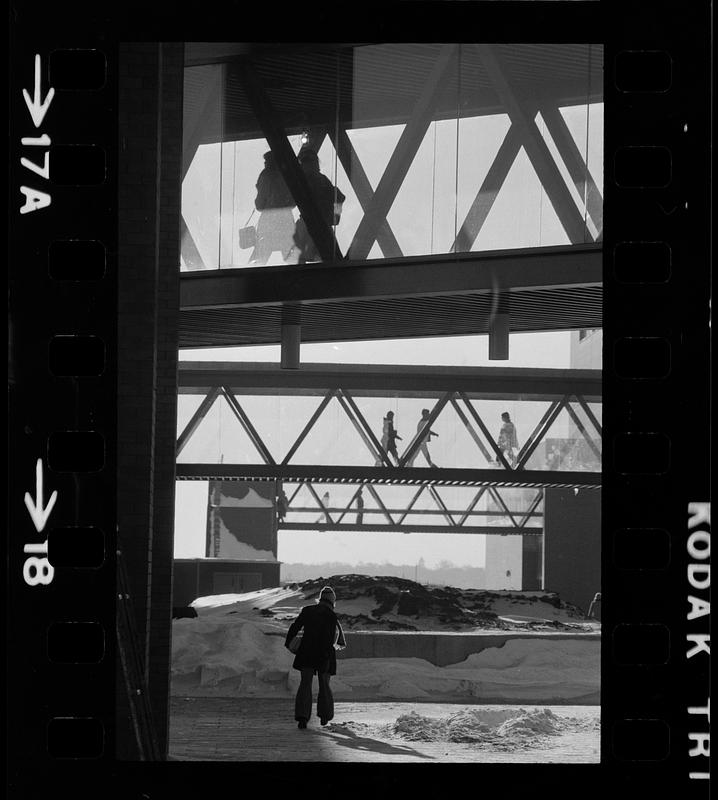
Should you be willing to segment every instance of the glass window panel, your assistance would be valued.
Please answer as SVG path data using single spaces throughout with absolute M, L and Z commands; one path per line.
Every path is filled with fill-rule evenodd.
M 186 68 L 185 81 L 182 269 L 242 267 L 315 261 L 348 254 L 353 260 L 555 245 L 600 239 L 602 230 L 603 148 L 602 47 L 595 44 L 415 44 L 409 43 L 262 52 L 222 64 Z M 317 152 L 318 163 L 302 159 L 301 167 L 289 156 Z M 263 156 L 270 151 L 279 168 L 265 168 Z M 246 238 L 240 231 L 253 226 L 256 247 Z M 310 217 L 299 220 L 303 202 Z M 486 58 L 496 63 L 487 70 Z M 315 243 L 310 228 L 320 237 Z
M 221 149 L 218 144 L 222 135 L 222 121 L 224 69 L 221 63 L 185 68 L 183 115 L 183 175 L 181 209 L 181 270 L 216 268 L 219 262 L 219 234 L 221 167 Z
M 593 241 L 599 234 L 601 225 L 588 218 L 588 231 L 583 231 L 585 177 L 581 180 L 582 192 L 576 192 L 577 172 L 585 175 L 587 159 L 599 173 L 602 169 L 601 145 L 591 127 L 602 125 L 602 115 L 593 108 L 602 105 L 602 49 L 595 45 L 467 45 L 462 46 L 462 81 L 459 160 L 459 251 L 517 248 Z M 555 145 L 547 152 L 534 140 L 550 141 L 542 116 L 543 111 L 562 120 L 570 107 L 569 116 L 583 115 L 583 142 L 572 150 L 571 170 L 567 170 Z M 476 186 L 477 161 L 488 151 L 492 153 L 491 166 L 483 171 L 480 186 Z M 496 121 L 491 119 L 491 113 L 505 122 L 498 145 Z M 574 119 L 570 137 L 580 135 Z M 502 77 L 501 84 L 495 80 L 495 71 Z M 601 208 L 600 198 L 592 198 Z M 538 129 L 529 121 L 537 120 Z
M 450 231 L 454 226 L 456 195 L 456 138 L 458 90 L 459 46 L 450 44 L 383 44 L 358 48 L 354 50 L 351 128 L 363 130 L 361 147 L 356 156 L 366 174 L 372 178 L 372 188 L 382 189 L 369 207 L 382 210 L 364 215 L 350 249 L 350 258 L 380 257 L 376 247 L 385 255 L 418 255 L 438 251 L 439 242 L 448 235 L 443 229 L 447 219 Z M 391 238 L 385 235 L 377 242 L 380 227 L 388 224 L 391 229 Z M 388 158 L 384 146 L 389 136 L 396 140 Z M 378 150 L 387 168 L 379 171 L 375 158 Z

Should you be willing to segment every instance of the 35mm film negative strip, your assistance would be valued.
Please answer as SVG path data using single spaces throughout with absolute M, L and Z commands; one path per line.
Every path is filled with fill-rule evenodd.
M 81 12 L 12 4 L 10 41 L 9 496 L 7 621 L 10 795 L 24 798 L 71 790 L 74 796 L 156 797 L 171 791 L 209 792 L 218 772 L 271 793 L 295 789 L 298 780 L 329 791 L 353 785 L 380 792 L 445 790 L 448 766 L 459 787 L 536 788 L 568 796 L 591 784 L 618 794 L 676 789 L 688 797 L 707 797 L 710 771 L 710 592 L 711 4 L 563 2 L 416 3 L 409 1 L 375 7 L 295 9 L 286 19 L 272 9 L 146 10 L 138 16 L 100 6 Z M 583 610 L 580 621 L 497 612 L 493 629 L 426 627 L 382 628 L 383 664 L 370 633 L 353 627 L 336 669 L 333 724 L 297 732 L 299 669 L 276 663 L 282 619 L 272 606 L 276 627 L 230 634 L 218 615 L 189 628 L 201 607 L 181 600 L 186 563 L 192 560 L 192 599 L 289 591 L 281 549 L 291 530 L 328 549 L 333 536 L 468 539 L 499 540 L 472 589 L 521 601 L 553 593 Z M 197 558 L 178 558 L 185 482 L 206 481 L 218 493 L 205 500 L 207 549 Z M 325 367 L 303 363 L 311 347 L 359 341 L 370 356 Z M 546 335 L 574 336 L 574 345 L 598 331 L 565 369 L 541 354 Z M 230 351 L 249 346 L 276 347 L 277 370 L 251 363 L 241 374 Z M 277 169 L 287 201 L 261 202 L 262 169 Z M 195 444 L 221 403 L 218 457 Z M 487 345 L 486 364 L 451 360 L 471 336 Z M 484 420 L 510 406 L 519 433 L 493 433 Z M 227 417 L 239 426 L 251 457 L 221 442 Z M 350 681 L 363 660 L 383 681 L 364 693 Z M 356 439 L 352 446 L 321 416 L 332 406 Z M 331 188 L 325 215 L 313 166 L 316 160 Z M 302 448 L 318 433 L 333 445 L 301 460 Z M 393 361 L 383 361 L 376 340 L 400 342 Z M 347 630 L 356 624 L 338 592 L 336 610 Z M 519 341 L 528 341 L 537 363 L 518 363 Z M 484 460 L 463 462 L 462 435 Z M 300 490 L 310 499 L 311 522 L 301 517 Z M 204 367 L 193 354 L 204 347 L 216 352 Z M 291 411 L 272 416 L 277 396 Z M 289 441 L 277 455 L 276 430 Z M 446 351 L 433 362 L 432 340 Z

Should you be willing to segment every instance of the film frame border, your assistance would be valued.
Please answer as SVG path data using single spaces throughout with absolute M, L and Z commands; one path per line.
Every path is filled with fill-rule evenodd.
M 516 769 L 516 782 L 546 786 L 573 780 L 623 781 L 626 785 L 665 786 L 667 780 L 700 797 L 707 783 L 686 778 L 692 770 L 688 736 L 696 721 L 687 709 L 701 707 L 703 696 L 691 692 L 692 683 L 707 682 L 707 668 L 685 660 L 687 573 L 688 503 L 708 499 L 708 441 L 689 449 L 675 403 L 690 385 L 688 412 L 708 421 L 708 350 L 706 302 L 710 229 L 707 165 L 708 120 L 707 41 L 690 39 L 708 20 L 707 4 L 695 4 L 689 23 L 679 3 L 665 3 L 647 25 L 648 3 L 624 3 L 619 15 L 591 2 L 575 3 L 561 22 L 550 16 L 550 3 L 538 4 L 550 17 L 536 22 L 534 41 L 541 41 L 552 25 L 564 42 L 571 26 L 604 33 L 591 41 L 605 45 L 606 143 L 604 293 L 607 320 L 604 327 L 605 463 L 617 455 L 611 436 L 662 434 L 671 440 L 668 470 L 660 474 L 640 473 L 648 439 L 625 451 L 640 471 L 605 471 L 603 510 L 604 644 L 602 651 L 602 748 L 600 765 L 482 765 L 486 778 L 512 782 L 508 770 Z M 92 472 L 43 471 L 47 492 L 59 492 L 53 523 L 103 530 L 105 559 L 91 572 L 75 572 L 51 611 L 34 595 L 25 595 L 16 555 L 10 557 L 11 611 L 21 614 L 31 628 L 23 639 L 23 654 L 33 676 L 14 673 L 23 686 L 23 713 L 46 715 L 45 703 L 31 692 L 40 683 L 55 692 L 53 719 L 65 715 L 104 720 L 103 751 L 94 761 L 41 763 L 44 778 L 71 776 L 75 767 L 105 775 L 125 770 L 129 787 L 152 786 L 154 779 L 114 762 L 113 718 L 115 669 L 114 622 L 115 553 L 113 492 L 117 447 L 113 424 L 117 387 L 116 275 L 117 233 L 106 211 L 116 207 L 118 180 L 110 168 L 106 181 L 85 191 L 66 186 L 53 189 L 52 213 L 39 231 L 16 233 L 15 246 L 28 249 L 32 269 L 22 276 L 14 262 L 11 278 L 31 304 L 46 311 L 31 332 L 11 311 L 11 347 L 23 349 L 15 364 L 14 386 L 22 385 L 23 406 L 11 395 L 11 415 L 34 421 L 10 432 L 17 455 L 10 483 L 13 500 L 36 487 L 37 457 L 50 459 L 46 443 L 53 433 L 71 430 L 104 431 L 103 469 Z M 107 80 L 103 87 L 83 90 L 83 111 L 74 115 L 69 144 L 95 144 L 117 153 L 115 80 L 119 66 L 118 41 L 108 29 L 31 35 L 19 23 L 14 32 L 11 84 L 17 121 L 28 111 L 18 88 L 32 89 L 34 75 L 27 56 L 45 58 L 58 49 L 82 48 L 106 54 Z M 83 670 L 54 669 L 35 625 L 89 624 L 104 619 L 104 658 Z M 103 277 L 71 286 L 42 278 L 43 246 L 69 238 L 105 244 Z M 96 336 L 104 342 L 104 370 L 98 375 L 65 379 L 42 370 L 47 344 L 55 336 Z M 669 183 L 653 187 L 617 186 L 612 157 L 619 147 L 669 147 L 672 171 Z M 653 287 L 621 281 L 616 273 L 615 249 L 634 242 L 670 245 L 669 279 Z M 669 547 L 667 565 L 659 570 L 617 568 L 614 550 L 618 530 L 665 530 Z M 615 86 L 616 60 L 647 51 L 661 73 L 661 53 L 671 53 L 670 86 L 656 92 L 624 91 Z M 669 372 L 639 379 L 613 369 L 632 360 L 616 348 L 642 348 L 635 340 L 647 338 L 669 343 Z M 616 631 L 627 625 L 642 627 L 632 631 L 655 662 L 638 664 L 614 644 Z M 26 506 L 11 504 L 11 548 L 38 543 L 29 525 Z M 60 142 L 67 133 L 72 98 L 57 93 L 52 102 L 68 101 L 62 115 L 49 116 L 36 133 Z M 638 738 L 624 726 L 633 719 L 642 727 L 642 738 L 651 742 L 639 760 L 617 758 L 615 742 L 631 745 Z M 33 757 L 39 738 L 28 730 L 16 748 L 19 771 L 37 769 Z M 351 765 L 323 765 L 328 787 L 340 786 Z M 512 3 L 480 4 L 500 28 Z M 12 139 L 11 197 L 19 183 L 17 128 Z M 378 771 L 384 786 L 401 786 L 403 773 L 387 766 Z M 675 324 L 676 292 L 691 311 Z M 667 725 L 670 739 L 666 750 L 664 733 L 647 731 L 654 719 Z M 84 396 L 82 379 L 103 400 L 98 404 Z M 705 252 L 706 273 L 687 270 Z M 86 608 L 88 592 L 94 593 L 95 619 L 89 619 Z M 78 199 L 93 192 L 102 199 L 93 207 Z M 662 629 L 669 630 L 669 661 L 660 662 L 666 639 Z M 379 27 L 391 40 L 392 24 L 388 14 Z M 67 495 L 80 507 L 60 514 Z M 639 174 L 647 169 L 628 160 L 624 168 Z M 666 406 L 656 402 L 655 391 L 665 392 Z M 251 774 L 255 765 L 232 765 Z M 50 386 L 54 392 L 52 405 L 46 403 Z M 624 635 L 629 651 L 636 639 Z M 368 780 L 365 769 L 352 771 Z M 161 32 L 160 21 L 147 26 Z M 459 19 L 469 11 L 451 11 Z M 47 85 L 41 81 L 41 103 Z

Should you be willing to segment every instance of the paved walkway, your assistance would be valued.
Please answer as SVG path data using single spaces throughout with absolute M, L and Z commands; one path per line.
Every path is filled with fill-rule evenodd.
M 305 731 L 299 731 L 293 718 L 293 699 L 237 698 L 191 698 L 173 697 L 171 701 L 170 732 L 170 757 L 175 760 L 206 761 L 414 762 L 433 763 L 477 762 L 542 763 L 599 763 L 599 734 L 597 730 L 552 737 L 538 747 L 505 752 L 483 745 L 447 742 L 406 741 L 397 737 L 378 736 L 374 726 L 394 721 L 399 716 L 413 711 L 429 717 L 444 717 L 469 706 L 444 703 L 380 702 L 336 702 L 334 720 L 323 729 L 314 716 Z M 554 713 L 587 720 L 599 718 L 599 706 L 550 706 Z

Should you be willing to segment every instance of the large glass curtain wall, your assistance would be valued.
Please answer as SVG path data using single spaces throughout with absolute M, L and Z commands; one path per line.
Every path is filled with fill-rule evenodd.
M 290 263 L 407 257 L 596 242 L 602 235 L 603 154 L 602 47 L 594 44 L 381 44 L 351 47 L 272 51 L 185 69 L 181 265 L 182 270 L 234 268 Z

